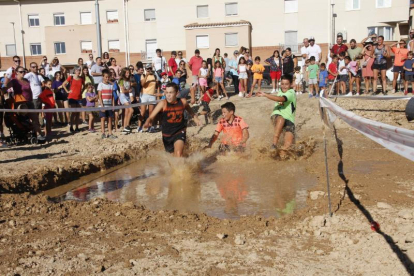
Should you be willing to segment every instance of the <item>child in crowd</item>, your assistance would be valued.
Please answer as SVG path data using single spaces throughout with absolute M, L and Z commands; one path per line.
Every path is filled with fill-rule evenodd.
M 301 68 L 300 66 L 296 66 L 294 69 L 295 71 L 294 75 L 295 87 L 296 94 L 302 94 L 301 89 L 302 81 L 302 77 Z
M 200 94 L 200 99 L 202 98 L 206 90 L 207 84 L 207 80 L 210 75 L 210 70 L 208 69 L 207 62 L 204 60 L 203 59 L 201 69 L 200 67 L 198 76 L 199 80 L 200 90 L 201 96 Z
M 177 98 L 178 92 L 178 86 L 174 83 L 167 84 L 165 93 L 166 99 L 159 102 L 145 123 L 143 128 L 148 128 L 159 113 L 162 112 L 161 116 L 162 130 L 163 143 L 166 151 L 173 154 L 176 157 L 182 157 L 186 139 L 186 130 L 187 124 L 184 118 L 184 112 L 185 110 L 193 117 L 195 122 L 200 125 L 198 118 L 194 113 L 192 109 L 184 98 L 179 99 Z
M 221 106 L 223 118 L 218 123 L 214 134 L 211 138 L 209 144 L 206 148 L 211 148 L 214 143 L 218 138 L 219 134 L 223 131 L 224 136 L 221 141 L 219 148 L 219 152 L 225 152 L 233 150 L 236 151 L 245 151 L 246 143 L 249 138 L 248 126 L 245 122 L 241 117 L 235 115 L 235 106 L 232 102 L 227 102 Z
M 261 57 L 257 56 L 255 58 L 255 63 L 252 67 L 251 70 L 254 74 L 253 79 L 253 83 L 251 87 L 251 90 L 248 96 L 246 97 L 248 98 L 252 97 L 256 83 L 258 86 L 258 92 L 261 92 L 261 83 L 263 79 L 263 73 L 265 69 L 263 65 L 261 64 L 260 63 L 260 58 Z
M 161 83 L 161 89 L 160 93 L 163 94 L 164 94 L 164 93 L 166 89 L 167 84 L 171 82 L 166 72 L 162 72 L 164 73 L 161 73 L 161 78 L 162 76 Z M 164 95 L 159 99 L 165 99 L 165 95 Z
M 86 86 L 86 106 L 87 108 L 91 107 L 95 107 L 95 102 L 99 101 L 98 100 L 98 96 L 96 94 L 94 90 L 94 86 L 92 83 L 88 83 Z M 94 118 L 92 110 L 87 112 L 89 119 L 89 132 L 92 133 L 96 132 L 94 128 Z
M 362 77 L 358 74 L 359 70 L 359 66 L 357 61 L 352 61 L 350 57 L 348 56 L 344 58 L 346 62 L 348 61 L 347 69 L 349 73 L 349 80 L 350 78 L 349 87 L 349 94 L 348 92 L 347 96 L 352 96 L 353 86 L 354 81 L 356 84 L 356 95 L 360 96 L 360 77 Z
M 247 91 L 245 92 L 249 93 L 251 92 L 251 88 L 253 81 L 253 73 L 251 69 L 253 65 L 253 61 L 251 60 L 247 60 L 247 73 L 248 77 L 247 86 Z
M 319 97 L 318 82 L 319 67 L 316 63 L 315 58 L 313 55 L 310 59 L 310 63 L 307 68 L 307 73 L 309 88 L 309 98 L 313 97 L 314 95 L 313 91 L 315 88 L 315 97 Z
M 115 106 L 113 94 L 113 85 L 109 82 L 110 74 L 107 70 L 103 70 L 102 74 L 103 78 L 102 82 L 98 84 L 97 90 L 99 95 L 99 107 L 110 107 Z M 103 110 L 99 112 L 101 120 L 101 128 L 102 134 L 101 138 L 103 139 L 107 138 L 114 139 L 118 138 L 112 134 L 112 119 L 114 116 L 113 110 Z M 106 119 L 108 123 L 108 135 L 105 134 L 105 123 Z
M 44 89 L 40 95 L 39 94 L 39 98 L 44 105 L 44 109 L 50 109 L 55 108 L 56 102 L 55 104 L 54 93 L 51 88 L 52 88 L 52 81 L 48 79 L 44 83 Z M 51 128 L 52 130 L 52 123 L 53 113 L 46 112 L 44 116 L 45 116 L 46 121 L 45 128 L 45 135 L 49 137 L 52 133 Z
M 328 79 L 329 91 L 327 95 L 329 95 L 330 91 L 336 88 L 335 87 L 336 85 L 338 90 L 338 79 L 337 81 L 338 75 L 338 69 L 337 65 L 338 61 L 338 56 L 336 55 L 335 54 L 332 58 L 332 62 L 329 64 L 328 69 Z
M 327 95 L 326 87 L 328 75 L 328 72 L 327 72 L 325 63 L 321 63 L 320 67 L 319 76 L 319 88 L 321 92 L 321 96 L 322 96 L 326 97 Z
M 413 95 L 414 93 L 414 68 L 413 51 L 409 51 L 407 55 L 407 58 L 404 63 L 403 68 L 405 71 L 405 79 L 404 88 L 405 90 L 404 95 L 407 95 L 408 93 L 408 88 L 409 82 L 411 82 L 412 92 Z
M 244 57 L 241 57 L 239 60 L 238 67 L 237 72 L 238 70 L 238 75 L 240 82 L 240 88 L 239 97 L 244 97 L 246 92 L 248 77 L 247 70 L 247 66 L 246 61 Z
M 277 95 L 273 95 L 265 93 L 259 93 L 258 96 L 265 97 L 271 100 L 276 102 L 271 117 L 274 127 L 274 135 L 273 140 L 272 149 L 276 149 L 278 143 L 283 130 L 285 131 L 284 141 L 284 145 L 280 154 L 281 158 L 285 157 L 284 150 L 286 150 L 293 144 L 295 132 L 295 124 L 296 98 L 295 92 L 292 88 L 291 90 L 292 78 L 290 75 L 283 75 L 281 78 L 281 91 L 279 91 Z
M 304 94 L 306 91 L 306 87 L 308 86 L 309 82 L 308 72 L 308 68 L 310 64 L 310 59 L 306 59 L 305 62 L 303 70 L 302 90 Z
M 204 94 L 203 98 L 201 100 L 201 105 L 203 108 L 203 110 L 198 114 L 206 116 L 205 117 L 205 121 L 207 125 L 209 123 L 208 119 L 210 119 L 210 122 L 213 123 L 213 120 L 211 116 L 211 110 L 209 106 L 210 103 L 213 98 L 214 92 L 214 91 L 212 88 L 212 84 L 210 83 L 208 88 L 209 88 Z
M 220 95 L 219 90 L 220 88 L 220 86 L 223 91 L 223 92 L 227 99 L 229 99 L 224 84 L 224 70 L 220 61 L 216 61 L 214 65 L 214 80 L 217 86 L 216 87 L 217 95 L 219 100 L 223 99 L 223 95 Z
M 347 66 L 349 62 L 349 56 L 348 58 L 348 62 L 347 64 L 347 60 L 345 57 L 345 52 L 341 52 L 339 55 L 338 67 L 339 69 L 339 88 L 337 91 L 338 93 L 340 89 L 340 94 L 342 95 L 346 94 L 346 87 L 349 80 L 349 76 Z

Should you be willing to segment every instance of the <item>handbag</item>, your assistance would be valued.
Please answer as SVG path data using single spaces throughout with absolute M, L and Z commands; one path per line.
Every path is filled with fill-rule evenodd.
M 365 68 L 367 67 L 368 61 L 369 61 L 371 57 L 370 56 L 367 60 L 362 63 L 362 67 Z

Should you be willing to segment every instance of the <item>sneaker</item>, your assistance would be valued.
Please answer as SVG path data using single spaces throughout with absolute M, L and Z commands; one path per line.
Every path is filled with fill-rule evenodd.
M 110 135 L 108 135 L 107 138 L 112 139 L 117 139 L 118 137 L 112 134 Z
M 101 139 L 104 139 L 108 137 L 104 134 L 102 134 L 101 137 Z
M 353 94 L 354 93 L 350 92 L 345 95 L 346 96 L 353 96 Z
M 85 121 L 83 121 L 82 124 L 87 125 L 89 124 Z
M 73 133 L 75 132 L 73 128 L 74 127 L 70 127 L 70 132 Z
M 275 89 L 272 89 L 271 94 L 272 92 L 272 94 L 276 92 Z
M 95 129 L 88 129 L 89 133 L 95 133 L 96 132 Z
M 137 133 L 142 133 L 143 131 L 142 127 L 138 127 L 140 128 L 137 128 Z
M 227 96 L 227 100 L 231 99 L 229 98 L 231 97 Z
M 299 95 L 299 92 L 296 92 L 296 95 Z
M 155 131 L 154 127 L 151 126 L 148 130 L 149 133 L 155 133 Z
M 222 98 L 220 97 L 218 99 L 220 102 Z
M 131 129 L 128 127 L 127 127 L 123 129 L 122 132 L 123 133 L 127 133 L 127 134 L 131 133 Z
M 40 135 L 38 137 L 37 135 L 37 140 L 40 141 L 44 141 L 46 138 L 44 136 Z
M 238 96 L 241 97 L 243 97 L 243 93 L 241 92 L 239 92 Z
M 310 94 L 309 93 L 308 98 L 312 98 L 313 96 L 314 95 Z
M 404 93 L 404 95 L 407 95 L 408 93 L 407 89 Z M 414 91 L 413 92 L 414 94 Z
M 78 128 L 76 128 L 75 131 L 77 133 L 81 132 L 82 131 Z
M 396 93 L 396 89 L 392 89 L 392 93 Z
M 356 93 L 356 96 L 360 96 L 361 94 L 360 93 Z

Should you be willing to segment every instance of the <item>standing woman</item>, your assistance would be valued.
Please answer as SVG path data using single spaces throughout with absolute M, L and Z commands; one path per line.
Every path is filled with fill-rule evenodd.
M 119 87 L 118 83 L 116 79 L 116 74 L 114 70 L 113 69 L 109 69 L 110 73 L 110 83 L 112 84 L 113 88 L 113 94 L 114 102 L 114 106 L 118 106 L 119 104 Z M 115 111 L 114 109 L 114 131 L 117 132 L 119 127 L 118 124 L 119 118 L 119 114 L 120 110 L 116 109 Z
M 281 69 L 281 64 L 282 64 L 280 55 L 278 50 L 275 50 L 272 56 L 265 60 L 265 64 L 266 63 L 270 65 L 270 76 L 272 80 L 272 84 L 273 90 L 270 92 L 274 94 L 279 87 L 279 83 L 278 83 L 280 79 L 282 74 Z
M 47 57 L 45 56 L 43 56 L 42 61 L 40 64 L 41 68 L 46 68 L 49 64 L 47 61 Z
M 90 83 L 94 85 L 94 81 L 92 76 L 91 76 L 89 72 L 89 68 L 87 66 L 83 66 L 82 71 L 82 77 L 84 81 L 84 89 L 82 95 L 82 107 L 85 108 L 87 107 L 86 93 L 88 92 L 87 84 Z M 81 114 L 82 118 L 82 123 L 86 125 L 88 124 L 86 121 L 86 112 L 82 112 Z
M 117 65 L 116 59 L 114 58 L 110 58 L 110 64 L 109 69 L 113 69 L 116 75 L 116 80 L 119 80 L 121 71 L 121 68 L 122 70 L 121 66 Z
M 212 81 L 213 83 L 213 69 L 214 71 L 213 60 L 211 58 L 207 58 L 207 60 L 206 60 L 209 73 L 208 76 L 207 80 L 207 84 L 211 83 Z
M 69 108 L 68 100 L 68 96 L 67 93 L 63 87 L 63 78 L 62 74 L 59 70 L 57 73 L 56 71 L 52 84 L 52 90 L 54 91 L 56 104 L 57 104 L 58 108 Z M 61 125 L 66 126 L 67 126 L 70 119 L 69 112 L 65 112 L 64 115 L 62 112 L 58 112 L 59 118 Z
M 238 66 L 237 58 L 238 56 L 238 52 L 237 50 L 232 54 L 234 54 L 234 58 L 230 60 L 229 61 L 229 66 L 231 78 L 232 78 L 235 91 L 235 94 L 239 94 L 240 97 L 239 83 Z
M 120 76 L 120 78 L 118 82 L 120 90 L 120 94 L 119 99 L 121 104 L 125 106 L 130 106 L 131 104 L 131 100 L 130 93 L 132 93 L 133 89 L 131 85 L 131 76 L 129 68 L 128 69 L 127 67 L 122 69 Z M 130 127 L 130 121 L 133 113 L 133 109 L 130 107 L 124 109 L 124 115 L 123 126 L 124 126 L 122 131 L 123 133 L 128 134 L 132 132 L 131 128 Z
M 185 88 L 186 82 L 186 81 L 188 77 L 186 66 L 186 62 L 183 60 L 182 59 L 179 63 L 179 70 L 183 72 L 182 73 L 181 76 L 179 80 L 180 84 L 180 90 L 183 90 Z
M 239 63 L 239 59 L 243 56 L 243 58 L 246 52 L 246 48 L 243 46 L 241 46 L 238 52 L 237 63 Z
M 52 62 L 52 63 L 47 66 L 46 70 L 46 74 L 49 79 L 52 79 L 57 71 L 60 71 L 64 77 L 66 73 L 66 69 L 62 66 L 61 66 L 57 57 L 55 57 Z
M 401 79 L 405 78 L 404 77 L 404 70 L 403 66 L 406 59 L 409 51 L 406 47 L 407 45 L 405 41 L 402 38 L 398 44 L 397 43 L 390 45 L 391 51 L 395 54 L 393 70 L 394 75 L 392 88 L 393 88 L 392 92 L 395 93 L 396 91 L 396 85 L 399 74 Z M 399 45 L 399 47 L 395 46 Z
M 377 91 L 377 87 L 378 73 L 382 74 L 381 75 L 382 85 L 382 90 L 384 95 L 387 94 L 386 77 L 387 63 L 387 59 L 389 56 L 390 52 L 387 47 L 384 43 L 384 37 L 382 36 L 378 36 L 378 43 L 376 47 L 374 49 L 374 55 L 373 72 L 374 76 L 373 85 L 373 91 Z
M 217 61 L 219 61 L 223 69 L 224 70 L 226 66 L 225 60 L 224 59 L 220 54 L 220 49 L 218 48 L 215 49 L 215 55 L 214 53 L 212 60 L 213 58 L 213 64 L 216 64 Z
M 374 60 L 373 55 L 373 47 L 372 43 L 366 43 L 361 53 L 362 57 L 362 64 L 361 62 L 362 70 L 362 75 L 364 79 L 365 86 L 365 90 L 364 92 L 365 94 L 369 94 L 370 88 L 374 74 L 372 69 Z
M 69 104 L 70 108 L 81 108 L 82 100 L 82 93 L 84 85 L 84 79 L 81 77 L 82 71 L 81 67 L 77 66 L 74 69 L 74 74 L 68 77 L 63 84 L 63 87 L 68 94 Z M 78 125 L 79 123 L 79 118 L 80 112 L 72 112 L 70 119 L 70 132 L 72 133 L 76 132 L 80 132 Z M 70 87 L 70 90 L 67 89 L 67 83 Z M 75 123 L 75 129 L 72 128 Z
M 103 66 L 107 67 L 111 66 L 109 54 L 108 52 L 104 52 L 102 58 L 102 60 Z

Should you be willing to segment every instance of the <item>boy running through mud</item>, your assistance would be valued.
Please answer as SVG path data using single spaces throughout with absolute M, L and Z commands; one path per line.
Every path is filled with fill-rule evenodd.
M 273 140 L 272 149 L 276 149 L 280 136 L 285 129 L 284 146 L 281 148 L 284 150 L 288 149 L 293 143 L 294 139 L 295 127 L 294 123 L 295 121 L 296 101 L 296 97 L 294 89 L 290 89 L 292 81 L 292 77 L 288 75 L 283 75 L 281 78 L 281 89 L 276 96 L 274 95 L 263 93 L 258 93 L 258 96 L 268 98 L 268 99 L 276 102 L 274 109 L 272 113 L 271 117 L 274 127 L 274 135 Z M 281 151 L 281 158 L 283 153 Z
M 219 122 L 216 129 L 214 134 L 211 138 L 209 144 L 206 148 L 211 148 L 214 143 L 217 139 L 220 134 L 223 130 L 224 136 L 219 147 L 219 152 L 224 152 L 233 150 L 236 151 L 245 151 L 246 143 L 249 138 L 248 126 L 245 122 L 241 117 L 235 115 L 235 106 L 232 102 L 227 102 L 221 106 L 223 118 Z
M 156 117 L 158 113 L 162 111 L 161 119 L 162 129 L 163 143 L 166 151 L 173 154 L 176 157 L 182 157 L 186 139 L 186 131 L 187 123 L 184 117 L 184 111 L 186 110 L 193 118 L 197 125 L 201 126 L 201 123 L 187 102 L 185 98 L 177 99 L 179 89 L 177 84 L 173 83 L 167 83 L 164 95 L 165 95 L 165 99 L 159 102 L 145 123 L 143 128 L 148 128 Z

